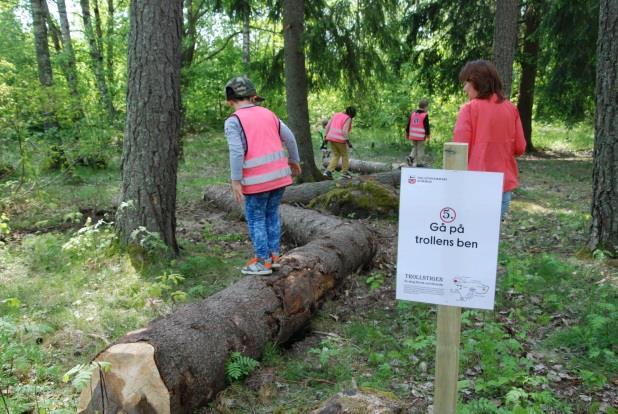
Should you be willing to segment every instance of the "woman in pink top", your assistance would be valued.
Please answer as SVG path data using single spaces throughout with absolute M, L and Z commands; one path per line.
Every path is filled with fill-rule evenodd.
M 454 142 L 469 143 L 468 169 L 474 171 L 503 172 L 504 176 L 502 207 L 502 216 L 507 212 L 512 195 L 512 190 L 518 186 L 518 169 L 515 157 L 523 154 L 526 146 L 523 130 L 517 108 L 503 96 L 502 83 L 495 67 L 492 63 L 484 60 L 475 60 L 467 63 L 458 76 L 470 100 L 460 108 L 454 130 Z

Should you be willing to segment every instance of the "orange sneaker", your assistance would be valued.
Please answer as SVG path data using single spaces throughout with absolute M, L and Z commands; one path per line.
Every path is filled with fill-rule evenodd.
M 271 254 L 271 265 L 272 269 L 278 269 L 281 267 L 280 260 L 280 256 L 275 254 Z
M 261 262 L 256 256 L 254 258 L 248 261 L 245 266 L 241 269 L 241 273 L 248 275 L 267 275 L 272 273 L 272 266 L 269 261 Z

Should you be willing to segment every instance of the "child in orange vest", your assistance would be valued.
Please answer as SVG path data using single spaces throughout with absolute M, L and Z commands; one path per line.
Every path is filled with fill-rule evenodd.
M 352 178 L 348 171 L 349 167 L 349 157 L 347 147 L 353 148 L 348 137 L 352 127 L 352 120 L 356 114 L 356 109 L 353 107 L 347 107 L 344 113 L 335 113 L 330 120 L 325 131 L 325 140 L 330 142 L 331 149 L 333 154 L 330 162 L 324 173 L 325 177 L 332 178 L 332 173 L 336 168 L 340 158 L 342 163 L 341 175 L 345 178 Z
M 225 90 L 227 103 L 236 111 L 225 121 L 224 128 L 230 152 L 230 162 L 232 189 L 236 201 L 240 203 L 244 200 L 245 216 L 255 255 L 241 270 L 244 275 L 267 275 L 279 266 L 281 224 L 279 214 L 279 208 L 285 187 L 292 184 L 292 176 L 300 175 L 301 171 L 298 148 L 293 133 L 273 112 L 255 104 L 263 99 L 257 95 L 255 87 L 249 79 L 244 76 L 232 78 L 226 85 Z
M 406 129 L 406 133 L 407 139 L 411 140 L 413 144 L 410 155 L 406 158 L 407 164 L 412 167 L 423 166 L 424 154 L 424 147 L 425 141 L 429 141 L 430 137 L 430 127 L 427 109 L 428 109 L 428 102 L 426 99 L 422 99 L 419 103 L 417 110 L 411 113 Z

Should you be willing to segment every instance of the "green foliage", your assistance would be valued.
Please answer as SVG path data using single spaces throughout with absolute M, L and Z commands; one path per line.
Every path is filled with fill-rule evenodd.
M 78 391 L 82 391 L 87 386 L 91 383 L 92 373 L 96 370 L 102 373 L 106 373 L 110 371 L 111 367 L 111 363 L 103 361 L 94 361 L 89 364 L 79 364 L 73 367 L 62 376 L 62 381 L 66 383 L 70 382 Z
M 167 296 L 175 303 L 181 303 L 187 301 L 187 293 L 181 290 L 175 290 L 173 289 L 186 279 L 182 275 L 175 273 L 165 273 L 156 278 L 157 282 L 153 284 L 149 287 L 148 291 L 151 296 L 162 298 Z
M 113 254 L 117 251 L 118 239 L 112 224 L 99 219 L 96 224 L 92 224 L 92 220 L 89 216 L 84 226 L 75 233 L 62 247 L 63 251 L 67 252 L 81 259 L 87 259 L 91 262 L 95 262 L 99 259 L 107 257 Z
M 379 272 L 373 272 L 365 279 L 365 283 L 369 286 L 370 290 L 373 290 L 378 289 L 384 284 L 385 276 L 383 273 Z
M 259 362 L 249 357 L 244 355 L 239 352 L 233 352 L 230 357 L 226 364 L 226 376 L 228 380 L 232 382 L 237 381 L 249 375 L 259 366 Z

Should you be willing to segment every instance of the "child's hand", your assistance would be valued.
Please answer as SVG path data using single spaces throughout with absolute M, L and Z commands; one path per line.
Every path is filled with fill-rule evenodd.
M 232 191 L 235 199 L 238 203 L 242 203 L 243 199 L 242 186 L 240 181 L 238 180 L 232 180 L 231 185 L 232 183 Z
M 292 176 L 299 176 L 301 173 L 302 172 L 300 164 L 290 162 L 289 165 L 291 169 L 292 173 Z

